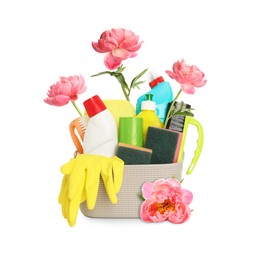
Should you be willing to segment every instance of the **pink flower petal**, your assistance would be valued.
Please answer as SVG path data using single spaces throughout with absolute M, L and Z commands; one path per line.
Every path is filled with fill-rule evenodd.
M 116 49 L 118 45 L 116 41 L 115 39 L 114 41 L 114 39 L 110 37 L 105 40 L 101 39 L 98 41 L 98 45 L 99 49 L 100 49 L 104 52 L 109 52 L 115 49 L 115 47 Z
M 85 92 L 86 90 L 85 80 L 84 79 L 82 75 L 79 75 L 78 80 L 79 78 L 78 89 L 78 93 L 80 94 Z
M 193 198 L 193 196 L 192 192 L 188 191 L 190 190 L 182 189 L 182 197 L 183 203 L 188 204 L 188 205 L 192 202 Z
M 124 60 L 130 57 L 130 55 L 128 51 L 124 49 L 120 49 L 118 48 L 112 51 L 112 55 L 116 58 L 122 60 Z
M 198 87 L 203 87 L 207 82 L 207 80 L 203 80 L 202 82 L 194 86 L 197 87 L 200 88 Z
M 47 98 L 43 101 L 46 103 L 50 105 L 59 106 L 63 106 L 69 103 L 70 99 L 68 96 L 58 95 L 52 98 Z
M 147 200 L 143 202 L 140 209 L 140 216 L 143 221 L 148 222 L 156 222 L 156 223 L 165 221 L 167 219 L 168 215 L 166 214 L 161 214 L 161 213 L 157 211 L 157 207 L 156 205 L 157 203 L 151 200 Z
M 195 92 L 195 88 L 192 84 L 188 83 L 184 84 L 181 84 L 181 87 L 184 93 L 189 94 L 194 94 Z
M 111 29 L 111 37 L 113 37 L 117 42 L 119 46 L 121 43 L 125 38 L 125 34 L 123 29 Z
M 141 47 L 143 43 L 143 41 L 140 42 L 132 46 L 128 46 L 127 49 L 129 52 L 134 52 L 138 51 Z
M 158 178 L 160 179 L 155 180 L 153 184 L 154 188 L 156 188 L 156 186 L 163 184 L 166 182 L 166 179 L 162 178 Z
M 181 187 L 181 185 L 179 181 L 175 179 L 171 178 L 167 179 L 167 181 L 174 187 Z
M 147 182 L 143 184 L 141 190 L 142 190 L 142 194 L 145 199 L 147 199 L 151 198 L 152 194 L 153 187 L 153 183 L 151 182 Z
M 111 70 L 113 70 L 117 68 L 121 65 L 122 60 L 120 59 L 118 59 L 111 54 L 112 53 L 107 53 L 104 58 L 104 63 L 107 68 Z
M 132 58 L 137 56 L 138 54 L 134 52 L 130 52 L 129 54 L 130 54 L 129 58 Z
M 121 47 L 119 48 L 124 48 L 128 50 L 128 48 L 130 48 L 134 46 L 138 43 L 139 37 L 133 34 L 130 35 L 124 38 L 126 39 L 119 45 Z
M 167 214 L 162 214 L 158 212 L 155 214 L 156 215 L 150 216 L 150 218 L 151 220 L 156 223 L 163 222 L 168 219 L 166 218 L 168 217 Z
M 105 53 L 108 51 L 106 50 L 102 50 L 104 49 L 100 48 L 98 43 L 94 42 L 92 42 L 92 46 L 94 50 L 100 53 Z
M 172 71 L 167 70 L 165 71 L 168 76 L 173 79 L 174 79 L 174 75 Z
M 145 201 L 141 204 L 140 211 L 140 217 L 143 221 L 148 222 L 152 222 L 152 221 L 149 216 L 150 201 L 148 200 L 146 201 Z
M 175 206 L 175 210 L 169 212 L 168 220 L 173 223 L 178 224 L 179 224 L 183 223 L 189 219 L 191 213 L 190 208 L 186 205 L 182 203 Z
M 118 43 L 116 39 L 112 37 L 108 37 L 103 41 L 102 42 L 104 45 L 104 47 L 110 49 L 110 51 L 116 49 L 114 48 L 118 48 Z

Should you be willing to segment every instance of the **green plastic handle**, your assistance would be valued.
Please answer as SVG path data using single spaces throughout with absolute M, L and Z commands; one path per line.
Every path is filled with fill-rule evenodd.
M 180 151 L 178 161 L 179 161 L 183 160 L 184 148 L 186 137 L 187 133 L 188 125 L 192 124 L 192 125 L 196 126 L 198 132 L 197 147 L 194 153 L 194 156 L 188 169 L 186 173 L 187 174 L 191 174 L 194 169 L 199 158 L 203 147 L 204 140 L 204 136 L 203 129 L 201 125 L 197 120 L 192 117 L 186 116 L 185 119 L 184 127 L 183 132 L 183 136 Z

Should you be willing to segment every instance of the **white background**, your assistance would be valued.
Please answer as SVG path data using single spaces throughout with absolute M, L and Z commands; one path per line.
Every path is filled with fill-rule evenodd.
M 15 1 L 9 0 L 0 2 L 0 24 L 1 126 L 0 130 L 1 164 L 0 199 L 1 204 L 0 225 L 0 236 L 1 240 L 0 259 L 118 259 L 227 259 L 239 257 L 243 259 L 259 259 L 260 216 L 259 211 L 259 129 L 259 72 L 260 48 L 259 27 L 260 21 L 258 0 L 191 1 L 125 1 L 119 0 L 101 1 L 35 1 Z M 70 228 L 62 216 L 60 207 L 57 201 L 62 175 L 59 170 L 61 165 L 69 160 L 75 150 L 69 136 L 68 123 L 77 116 L 75 109 L 69 104 L 63 107 L 52 107 L 43 102 L 50 85 L 57 81 L 59 76 L 83 74 L 88 89 L 77 101 L 78 106 L 83 109 L 82 102 L 96 93 L 105 99 L 124 98 L 116 79 L 106 76 L 91 78 L 92 74 L 105 70 L 103 55 L 95 52 L 91 46 L 91 41 L 97 41 L 102 31 L 120 27 L 133 30 L 144 42 L 136 58 L 125 61 L 127 67 L 125 75 L 128 81 L 145 68 L 155 69 L 169 81 L 175 94 L 179 89 L 179 85 L 165 74 L 165 70 L 171 69 L 173 63 L 183 57 L 189 65 L 195 64 L 205 73 L 208 83 L 191 96 L 182 94 L 180 98 L 196 108 L 195 115 L 204 127 L 205 142 L 201 157 L 192 175 L 185 176 L 183 186 L 194 193 L 192 205 L 194 211 L 189 221 L 181 226 L 166 222 L 158 224 L 148 224 L 138 220 L 93 219 L 84 217 L 80 212 L 75 227 Z M 187 142 L 185 168 L 190 164 L 196 139 L 196 132 L 191 129 Z M 142 90 L 133 93 L 132 102 L 140 95 L 149 89 L 147 84 L 142 86 Z

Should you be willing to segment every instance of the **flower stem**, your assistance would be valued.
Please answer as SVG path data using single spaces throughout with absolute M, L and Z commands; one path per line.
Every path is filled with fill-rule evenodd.
M 127 101 L 130 101 L 129 97 L 126 92 L 123 86 L 121 85 L 122 90 Z
M 122 73 L 115 73 L 114 72 L 113 77 L 114 75 L 120 84 L 124 95 L 127 101 L 130 101 L 129 97 L 130 91 L 129 87 L 128 86 Z M 129 92 L 127 95 L 126 88 Z
M 71 101 L 71 102 L 81 117 L 83 116 L 76 104 L 75 101 Z
M 170 120 L 170 115 L 172 110 L 174 106 L 175 101 L 177 100 L 180 95 L 182 91 L 182 90 L 181 88 L 172 102 L 167 114 L 164 125 L 164 128 L 166 128 L 168 123 L 169 118 Z

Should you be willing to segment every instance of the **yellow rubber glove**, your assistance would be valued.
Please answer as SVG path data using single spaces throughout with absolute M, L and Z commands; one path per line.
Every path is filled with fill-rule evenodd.
M 94 209 L 96 202 L 100 180 L 101 166 L 101 160 L 104 156 L 88 155 L 81 155 L 79 156 L 84 156 L 84 158 L 86 158 L 87 167 L 86 168 L 86 175 L 84 192 L 85 192 L 86 201 L 88 209 Z
M 79 190 L 79 191 L 73 200 L 70 200 L 68 195 L 69 193 L 69 188 L 70 176 L 65 175 L 63 178 L 61 189 L 59 196 L 59 200 L 58 200 L 62 207 L 62 213 L 64 217 L 68 222 L 70 226 L 74 226 L 75 225 L 79 207 L 82 202 L 85 201 L 85 193 L 81 191 L 85 190 L 84 189 L 84 182 L 80 185 Z
M 61 171 L 64 175 L 64 176 L 59 197 L 59 202 L 62 206 L 62 211 L 64 218 L 66 218 L 70 226 L 75 225 L 79 207 L 82 202 L 86 200 L 88 209 L 94 209 L 96 202 L 101 174 L 108 195 L 112 203 L 117 203 L 117 197 L 116 195 L 120 190 L 123 178 L 123 174 L 124 162 L 119 158 L 115 156 L 110 158 L 104 156 L 80 154 L 61 167 Z
M 102 159 L 102 163 L 101 174 L 107 193 L 110 199 L 111 203 L 116 204 L 117 202 L 117 197 L 116 195 L 120 190 L 122 184 L 123 176 L 124 163 L 121 159 L 116 156 L 111 157 L 113 158 L 106 158 Z

